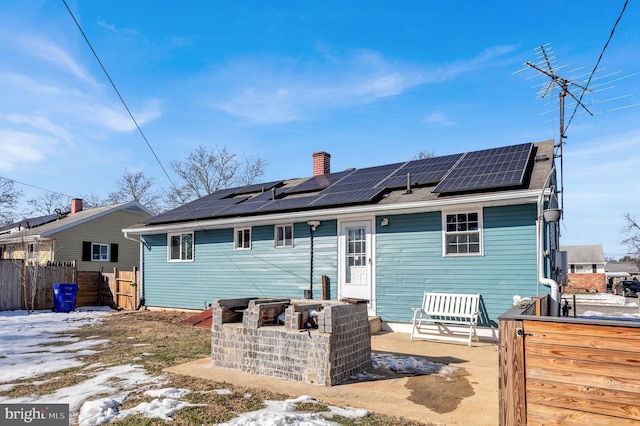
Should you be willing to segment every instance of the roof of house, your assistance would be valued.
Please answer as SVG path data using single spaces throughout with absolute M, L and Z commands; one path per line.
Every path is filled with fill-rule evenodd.
M 448 203 L 460 199 L 489 194 L 498 194 L 506 199 L 521 196 L 523 191 L 529 191 L 537 197 L 544 188 L 553 166 L 554 150 L 554 140 L 535 143 L 528 143 L 365 168 L 353 169 L 307 177 L 268 182 L 221 190 L 149 219 L 127 230 L 137 232 L 146 227 L 169 227 L 173 224 L 206 220 L 231 220 L 244 217 L 297 212 L 324 211 L 331 209 L 371 206 L 383 208 L 399 205 Z
M 560 251 L 567 251 L 567 260 L 569 264 L 582 264 L 580 263 L 589 264 L 600 263 L 605 264 L 605 259 L 602 245 L 575 245 L 573 246 L 561 246 Z
M 39 238 L 47 238 L 57 233 L 114 212 L 122 210 L 140 212 L 151 215 L 150 211 L 136 201 L 132 201 L 82 210 L 72 214 L 68 213 L 66 214 L 56 215 L 54 220 L 44 222 L 38 226 L 33 226 L 8 233 L 0 234 L 0 242 L 8 242 L 17 240 Z
M 606 263 L 605 270 L 608 273 L 626 273 L 632 275 L 640 275 L 640 269 L 635 262 L 623 262 L 611 261 Z
M 0 227 L 0 235 L 3 234 L 8 233 L 39 226 L 56 220 L 69 214 L 69 212 L 63 212 L 47 215 L 22 219 L 23 220 Z

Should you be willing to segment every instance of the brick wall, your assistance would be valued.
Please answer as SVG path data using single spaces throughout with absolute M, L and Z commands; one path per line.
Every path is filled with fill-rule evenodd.
M 214 301 L 212 316 L 212 360 L 215 366 L 243 371 L 256 374 L 327 386 L 335 385 L 371 367 L 371 342 L 366 303 L 351 304 L 338 302 L 306 303 L 286 303 L 284 324 L 273 324 L 270 320 L 280 308 L 282 301 L 262 301 L 258 299 L 247 299 L 247 306 L 242 315 L 242 322 L 225 322 L 234 316 L 228 313 L 235 308 L 225 301 Z M 310 315 L 315 321 L 318 328 L 305 328 Z M 270 322 L 260 322 L 268 317 Z
M 568 280 L 568 284 L 566 288 L 567 291 L 582 292 L 592 292 L 594 289 L 598 292 L 606 293 L 606 275 L 602 273 L 591 273 L 571 274 L 571 273 L 567 275 Z

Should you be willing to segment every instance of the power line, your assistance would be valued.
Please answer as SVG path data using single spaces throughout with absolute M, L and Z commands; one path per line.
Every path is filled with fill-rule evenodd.
M 152 154 L 173 187 L 176 186 L 169 175 L 166 170 L 138 123 L 116 86 L 109 74 L 79 23 L 65 0 L 62 0 L 65 6 L 90 49 L 120 100 L 136 127 Z
M 77 197 L 67 195 L 59 192 L 50 190 L 40 187 L 22 182 L 13 179 L 0 176 L 0 179 L 3 179 L 8 181 L 36 189 L 51 193 L 62 196 L 72 199 Z
M 571 122 L 577 111 L 578 107 L 581 103 L 583 97 L 588 88 L 593 76 L 597 69 L 600 63 L 605 51 L 613 37 L 615 30 L 621 19 L 626 9 L 629 0 L 625 0 L 625 2 L 621 11 L 611 31 L 608 39 L 604 46 L 594 67 L 580 96 L 572 114 L 565 129 L 566 131 L 571 123 Z

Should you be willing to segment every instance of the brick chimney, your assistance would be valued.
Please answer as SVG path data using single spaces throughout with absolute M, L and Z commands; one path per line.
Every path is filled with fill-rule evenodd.
M 75 199 L 75 198 L 71 200 L 71 214 L 74 214 L 83 210 L 83 200 L 81 199 Z
M 313 175 L 316 176 L 330 173 L 330 160 L 331 156 L 329 153 L 322 151 L 313 153 Z

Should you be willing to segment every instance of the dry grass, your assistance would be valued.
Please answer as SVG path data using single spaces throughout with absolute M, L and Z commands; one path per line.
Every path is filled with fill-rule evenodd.
M 112 366 L 132 364 L 143 365 L 149 375 L 161 375 L 164 368 L 210 356 L 210 329 L 180 325 L 181 321 L 189 317 L 190 313 L 167 311 L 136 311 L 114 313 L 97 325 L 87 326 L 74 331 L 73 335 L 83 339 L 108 339 L 108 344 L 95 347 L 97 354 L 81 357 L 85 366 L 37 377 L 38 381 L 48 380 L 36 386 L 27 380 L 7 392 L 0 392 L 0 396 L 17 397 L 29 395 L 46 395 L 85 380 L 88 372 L 84 368 L 93 364 Z M 290 396 L 263 389 L 237 386 L 232 384 L 167 373 L 165 387 L 189 389 L 191 393 L 181 398 L 195 404 L 204 405 L 181 410 L 174 414 L 174 421 L 170 423 L 155 419 L 148 419 L 138 415 L 113 424 L 120 425 L 148 425 L 171 424 L 176 426 L 214 424 L 228 421 L 236 417 L 238 413 L 254 411 L 264 407 L 263 400 L 284 400 Z M 379 425 L 410 426 L 423 424 L 394 417 L 373 414 L 368 417 L 356 420 L 334 416 L 332 421 L 346 425 Z M 121 408 L 132 407 L 144 401 L 153 400 L 140 392 L 129 397 Z M 325 404 L 298 404 L 298 410 L 314 412 L 327 410 Z M 230 394 L 217 394 L 214 390 L 229 389 Z

